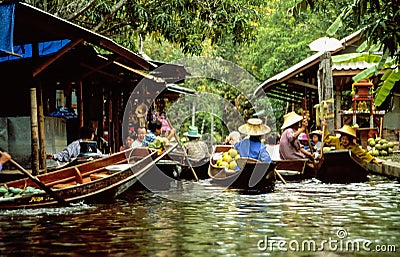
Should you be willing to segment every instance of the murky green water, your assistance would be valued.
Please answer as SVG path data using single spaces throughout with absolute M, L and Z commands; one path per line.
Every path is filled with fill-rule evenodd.
M 370 181 L 366 183 L 343 185 L 326 185 L 314 180 L 286 184 L 277 183 L 275 192 L 267 194 L 248 195 L 233 191 L 222 191 L 209 185 L 207 180 L 192 184 L 184 184 L 164 192 L 160 195 L 145 191 L 130 193 L 128 198 L 111 205 L 80 205 L 69 208 L 8 211 L 0 210 L 0 256 L 254 256 L 400 256 L 400 183 L 378 176 L 372 176 Z M 181 199 L 187 201 L 177 201 L 168 199 Z

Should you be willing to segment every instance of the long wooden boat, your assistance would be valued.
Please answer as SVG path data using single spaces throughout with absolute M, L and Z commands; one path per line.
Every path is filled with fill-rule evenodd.
M 352 183 L 363 182 L 368 181 L 368 173 L 367 163 L 362 160 L 353 154 L 348 150 L 333 150 L 329 152 L 325 152 L 323 156 L 324 160 L 322 164 L 317 173 L 317 179 L 325 183 Z
M 166 174 L 171 177 L 180 180 L 192 180 L 201 179 L 205 179 L 209 178 L 208 174 L 208 170 L 209 162 L 210 158 L 208 157 L 198 161 L 195 161 L 187 159 L 181 151 L 173 151 L 166 155 L 165 154 L 165 158 L 157 162 L 157 166 Z M 190 167 L 187 161 L 190 161 Z M 196 176 L 192 173 L 195 172 Z
M 39 175 L 35 177 L 43 184 L 52 190 L 57 197 L 63 199 L 67 203 L 83 202 L 90 203 L 108 202 L 112 201 L 135 183 L 150 170 L 155 167 L 155 163 L 170 151 L 177 146 L 171 146 L 160 155 L 156 150 L 143 147 L 130 149 L 110 155 L 110 156 L 83 163 L 78 165 Z M 0 185 L 2 192 L 2 197 L 0 197 L 0 209 L 6 209 L 44 207 L 48 207 L 58 205 L 58 202 L 43 190 L 41 190 L 35 182 L 29 178 L 26 178 L 13 181 L 10 181 Z
M 236 160 L 240 169 L 239 171 L 232 172 L 223 167 L 219 167 L 217 166 L 213 157 L 216 154 L 228 151 L 233 146 L 223 145 L 216 145 L 212 156 L 210 159 L 208 174 L 211 179 L 211 183 L 228 188 L 238 189 L 242 189 L 247 191 L 251 191 L 255 190 L 265 192 L 270 192 L 274 190 L 275 182 L 276 180 L 274 171 L 276 166 L 275 162 L 270 163 L 264 162 L 260 162 L 251 158 L 245 158 L 241 157 Z

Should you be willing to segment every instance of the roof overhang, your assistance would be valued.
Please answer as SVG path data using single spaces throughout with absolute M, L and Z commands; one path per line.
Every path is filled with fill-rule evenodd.
M 260 84 L 254 92 L 253 94 L 257 96 L 265 92 L 269 97 L 273 97 L 287 101 L 293 101 L 297 102 L 301 101 L 299 97 L 295 94 L 304 96 L 304 92 L 307 90 L 317 91 L 317 86 L 313 84 L 308 83 L 301 79 L 303 73 L 312 71 L 317 77 L 317 72 L 321 57 L 324 55 L 325 51 L 320 51 L 305 59 L 291 67 L 272 77 Z M 343 48 L 339 48 L 331 52 L 332 55 L 339 53 L 348 46 L 349 46 L 360 40 L 361 31 L 358 31 L 340 40 Z M 316 92 L 311 93 L 316 95 Z

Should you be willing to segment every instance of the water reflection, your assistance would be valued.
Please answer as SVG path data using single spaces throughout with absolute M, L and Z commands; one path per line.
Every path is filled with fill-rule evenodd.
M 2 256 L 87 256 L 91 254 L 99 256 L 304 256 L 376 256 L 377 252 L 369 252 L 362 248 L 356 251 L 332 251 L 327 243 L 321 246 L 321 242 L 328 239 L 356 244 L 371 241 L 370 247 L 378 245 L 393 245 L 399 247 L 400 236 L 399 183 L 379 176 L 371 176 L 370 182 L 344 185 L 327 185 L 314 180 L 284 184 L 278 182 L 274 193 L 254 195 L 238 193 L 232 190 L 223 191 L 210 185 L 208 181 L 201 181 L 197 183 L 184 183 L 174 186 L 169 190 L 157 192 L 139 191 L 131 192 L 123 199 L 113 204 L 101 205 L 82 205 L 57 209 L 22 210 L 16 211 L 0 211 L 1 238 L 0 249 Z M 290 243 L 315 242 L 316 248 L 306 251 L 296 251 L 287 249 Z M 262 243 L 267 240 L 274 243 L 273 248 L 262 248 Z M 172 201 L 170 197 L 191 201 Z M 395 251 L 384 256 L 398 256 Z M 279 248 L 277 243 L 285 244 L 286 248 Z

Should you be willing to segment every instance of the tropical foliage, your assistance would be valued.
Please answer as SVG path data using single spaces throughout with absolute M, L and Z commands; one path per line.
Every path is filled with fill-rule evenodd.
M 377 90 L 375 100 L 375 105 L 380 106 L 385 100 L 393 88 L 400 80 L 400 72 L 399 68 L 400 60 L 400 54 L 399 50 L 400 46 L 399 19 L 400 21 L 400 1 L 364 0 L 353 0 L 353 2 L 345 6 L 340 14 L 326 32 L 330 35 L 335 35 L 340 28 L 354 26 L 361 31 L 366 40 L 364 44 L 358 49 L 359 52 L 370 51 L 368 53 L 381 52 L 373 66 L 354 77 L 353 80 L 357 81 L 377 75 L 383 70 L 385 73 Z M 295 7 L 302 10 L 309 8 L 316 9 L 326 6 L 326 1 L 316 0 L 301 0 Z M 370 58 L 364 54 L 360 54 L 356 59 Z M 377 55 L 371 55 L 374 59 Z M 352 58 L 348 61 L 354 61 Z
M 259 17 L 259 8 L 263 5 L 263 0 L 231 0 L 209 1 L 177 0 L 140 0 L 136 1 L 120 0 L 92 0 L 88 1 L 74 0 L 66 0 L 62 1 L 54 0 L 41 1 L 37 0 L 26 0 L 25 2 L 96 32 L 111 38 L 133 50 L 138 50 L 138 40 L 150 36 L 156 42 L 165 39 L 181 48 L 184 53 L 200 55 L 202 50 L 202 45 L 205 39 L 210 39 L 213 45 L 229 35 L 237 45 L 251 41 L 255 37 L 253 24 Z

